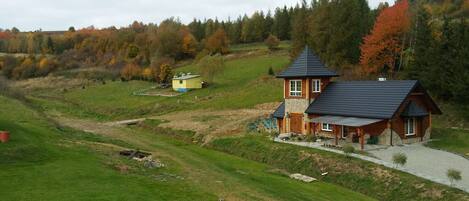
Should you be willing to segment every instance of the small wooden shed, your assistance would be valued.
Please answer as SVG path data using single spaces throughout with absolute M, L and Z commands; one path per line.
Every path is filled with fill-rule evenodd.
M 172 84 L 173 90 L 180 92 L 186 92 L 192 89 L 198 89 L 202 88 L 202 80 L 200 75 L 190 74 L 181 74 L 183 75 L 173 77 Z

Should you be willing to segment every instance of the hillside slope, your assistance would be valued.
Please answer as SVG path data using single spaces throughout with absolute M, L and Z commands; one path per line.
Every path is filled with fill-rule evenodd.
M 222 198 L 229 200 L 314 200 L 371 200 L 367 197 L 337 186 L 321 182 L 307 184 L 291 180 L 281 172 L 262 164 L 180 142 L 170 138 L 131 128 L 116 128 L 92 129 L 103 125 L 90 121 L 86 128 L 89 133 L 75 130 L 65 127 L 57 127 L 52 122 L 15 100 L 0 96 L 0 129 L 11 131 L 11 141 L 0 145 L 0 185 L 2 200 L 62 200 L 215 200 Z M 117 152 L 134 146 L 150 152 L 166 166 L 162 168 L 150 169 L 146 168 L 139 162 L 120 157 Z M 85 120 L 71 119 L 72 125 Z

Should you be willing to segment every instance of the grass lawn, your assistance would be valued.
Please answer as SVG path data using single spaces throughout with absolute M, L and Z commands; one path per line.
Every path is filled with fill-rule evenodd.
M 431 137 L 433 141 L 427 142 L 427 146 L 438 149 L 446 150 L 447 151 L 457 153 L 466 157 L 469 157 L 469 131 L 460 129 L 442 128 L 433 128 Z
M 182 142 L 169 137 L 154 134 L 135 128 L 124 128 L 123 132 L 127 134 L 120 137 L 102 136 L 69 129 L 58 129 L 37 113 L 23 106 L 17 101 L 0 96 L 0 112 L 0 128 L 12 132 L 11 142 L 0 145 L 0 178 L 1 200 L 131 200 L 216 200 L 220 198 L 231 200 L 373 200 L 368 197 L 334 185 L 322 182 L 308 184 L 290 179 L 270 166 Z M 119 157 L 113 146 L 136 146 L 154 153 L 167 167 L 157 169 L 147 169 L 137 162 Z M 157 179 L 165 176 L 165 180 Z M 102 144 L 92 144 L 98 142 Z

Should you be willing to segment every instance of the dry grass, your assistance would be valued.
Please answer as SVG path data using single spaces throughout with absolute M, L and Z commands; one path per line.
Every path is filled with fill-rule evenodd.
M 205 110 L 185 111 L 172 113 L 156 117 L 156 118 L 166 121 L 158 126 L 165 128 L 170 128 L 180 130 L 189 130 L 194 131 L 198 134 L 202 134 L 216 137 L 221 136 L 226 136 L 238 134 L 245 131 L 245 126 L 248 122 L 261 117 L 268 117 L 275 109 L 280 104 L 276 102 L 274 103 L 267 103 L 258 105 L 252 109 L 226 110 L 221 110 L 217 111 L 211 110 Z M 206 138 L 210 139 L 211 137 Z

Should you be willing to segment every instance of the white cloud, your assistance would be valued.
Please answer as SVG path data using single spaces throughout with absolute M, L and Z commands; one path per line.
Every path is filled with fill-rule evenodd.
M 120 26 L 126 26 L 135 20 L 147 23 L 151 22 L 155 23 L 172 16 L 180 18 L 182 22 L 189 22 L 194 18 L 212 18 L 227 19 L 228 17 L 235 18 L 240 15 L 245 13 L 250 14 L 257 10 L 272 10 L 277 7 L 285 5 L 289 6 L 297 4 L 298 0 L 278 0 L 274 1 L 268 0 L 185 0 L 13 0 L 0 0 L 1 9 L 0 16 L 0 28 L 6 28 L 17 27 L 23 31 L 36 30 L 40 28 L 44 30 L 64 30 L 71 26 L 78 28 L 93 25 L 97 27 Z M 391 3 L 391 0 L 369 0 L 370 7 L 374 8 L 382 1 L 387 1 Z

